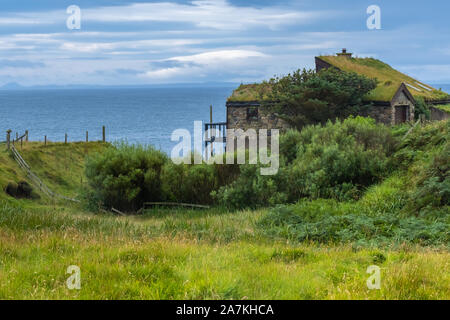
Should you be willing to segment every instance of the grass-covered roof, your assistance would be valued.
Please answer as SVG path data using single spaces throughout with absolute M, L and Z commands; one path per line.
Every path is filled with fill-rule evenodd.
M 350 58 L 339 56 L 320 56 L 318 58 L 335 67 L 343 71 L 356 73 L 374 79 L 378 79 L 378 86 L 368 94 L 367 99 L 371 101 L 391 101 L 401 84 L 404 82 L 408 89 L 415 98 L 422 97 L 428 100 L 438 100 L 448 97 L 447 93 L 436 89 L 396 70 L 387 64 L 379 60 L 372 58 Z M 270 86 L 265 82 L 260 84 L 254 84 L 242 85 L 237 88 L 228 99 L 228 101 L 257 101 L 263 99 L 270 90 Z
M 450 104 L 446 104 L 448 105 L 438 105 L 434 106 L 434 107 L 447 113 L 450 113 Z

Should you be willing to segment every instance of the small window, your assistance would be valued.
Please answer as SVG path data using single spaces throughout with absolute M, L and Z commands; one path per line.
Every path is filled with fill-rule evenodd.
M 249 107 L 251 108 L 247 108 L 247 120 L 250 121 L 257 121 L 258 119 L 258 108 L 256 107 Z

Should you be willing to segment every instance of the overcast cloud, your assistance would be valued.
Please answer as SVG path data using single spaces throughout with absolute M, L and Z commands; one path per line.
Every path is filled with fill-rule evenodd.
M 170 1 L 130 1 L 109 0 L 89 1 L 43 0 L 39 1 L 23 0 L 7 1 L 0 2 L 0 85 L 11 82 L 27 85 L 69 84 L 122 85 L 140 84 L 221 81 L 226 82 L 255 82 L 299 68 L 314 66 L 314 56 L 321 54 L 332 54 L 345 47 L 357 55 L 376 57 L 409 74 L 427 82 L 436 83 L 450 83 L 450 27 L 446 21 L 450 6 L 446 0 L 430 2 L 377 0 L 382 12 L 382 30 L 370 30 L 366 28 L 366 9 L 374 1 L 356 0 L 343 1 L 323 0 L 283 1 L 228 1 L 224 0 Z M 71 4 L 79 5 L 82 11 L 81 30 L 69 30 L 66 26 L 66 8 Z

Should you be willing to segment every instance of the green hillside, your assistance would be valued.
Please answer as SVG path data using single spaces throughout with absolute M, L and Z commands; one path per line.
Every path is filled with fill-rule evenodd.
M 406 138 L 402 139 L 411 126 L 406 124 L 392 128 L 367 126 L 364 119 L 348 120 L 353 124 L 359 120 L 359 134 L 348 136 L 371 144 L 370 132 L 389 129 L 398 144 L 389 158 L 396 168 L 393 172 L 386 172 L 384 179 L 362 190 L 361 197 L 355 200 L 320 199 L 302 198 L 296 203 L 248 210 L 232 210 L 217 206 L 204 210 L 169 208 L 150 208 L 140 215 L 120 216 L 86 209 L 82 204 L 61 201 L 54 203 L 44 199 L 16 199 L 0 192 L 0 299 L 251 299 L 449 299 L 450 278 L 448 272 L 450 258 L 449 207 L 449 120 L 416 126 Z M 69 196 L 78 196 L 82 184 L 86 155 L 103 151 L 110 145 L 99 143 L 79 143 L 43 145 L 39 143 L 28 143 L 20 152 L 36 173 L 56 191 Z M 26 178 L 2 143 L 0 149 L 0 186 Z M 302 133 L 305 138 L 314 133 L 311 142 L 327 144 L 330 136 L 343 129 L 340 123 L 324 127 L 310 126 Z M 367 286 L 367 268 L 371 265 L 380 266 L 382 283 L 380 290 L 369 290 Z M 79 266 L 81 271 L 81 290 L 68 290 L 66 269 L 72 265 Z M 287 148 L 298 134 L 290 134 L 282 144 L 282 151 L 295 158 L 295 147 Z M 314 156 L 315 161 L 337 157 Z M 317 139 L 317 133 L 325 134 L 326 139 Z M 337 149 L 326 147 L 336 155 Z M 342 171 L 341 166 L 329 170 Z M 349 159 L 340 157 L 346 164 Z
M 78 143 L 50 143 L 45 147 L 43 143 L 37 142 L 24 143 L 22 149 L 18 144 L 17 149 L 25 161 L 30 165 L 31 169 L 51 190 L 67 197 L 76 197 L 80 189 L 85 182 L 84 175 L 84 159 L 88 154 L 105 149 L 109 145 L 100 142 Z M 21 181 L 28 181 L 25 173 L 14 160 L 11 153 L 7 151 L 5 144 L 0 144 L 0 187 L 3 191 L 10 182 L 17 183 Z M 0 199 L 9 198 L 4 192 L 0 192 Z M 39 189 L 34 189 L 39 194 Z M 42 194 L 43 200 L 46 198 Z

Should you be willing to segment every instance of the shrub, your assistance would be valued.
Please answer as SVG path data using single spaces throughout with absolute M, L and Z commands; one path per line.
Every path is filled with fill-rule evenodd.
M 213 196 L 220 205 L 231 209 L 254 208 L 261 206 L 272 205 L 284 203 L 288 200 L 284 193 L 279 191 L 279 185 L 282 183 L 280 178 L 283 174 L 279 174 L 275 176 L 266 176 L 260 175 L 260 165 L 240 165 L 240 175 L 234 182 L 229 185 L 221 187 L 217 192 L 213 192 Z
M 354 73 L 343 72 L 334 68 L 328 68 L 317 72 L 310 70 L 298 70 L 284 77 L 271 79 L 270 84 L 272 89 L 270 92 L 268 101 L 265 105 L 295 128 L 300 129 L 306 125 L 310 124 L 325 123 L 330 119 L 342 119 L 363 109 L 367 106 L 364 100 L 364 96 L 376 87 L 376 81 Z
M 276 238 L 284 238 L 298 242 L 311 241 L 321 243 L 353 243 L 366 246 L 375 246 L 408 243 L 423 245 L 450 245 L 450 226 L 446 217 L 430 219 L 419 217 L 410 217 L 402 215 L 399 211 L 394 211 L 371 215 L 369 208 L 359 203 L 340 203 L 333 200 L 320 200 L 302 201 L 295 205 L 278 207 L 273 209 L 259 221 L 258 225 L 266 235 Z
M 124 143 L 120 143 L 102 153 L 96 154 L 88 158 L 86 165 L 86 174 L 90 186 L 89 197 L 91 204 L 97 205 L 99 204 L 109 208 L 113 207 L 120 210 L 127 211 L 141 209 L 145 201 L 159 201 L 162 199 L 161 176 L 161 169 L 168 159 L 164 154 L 150 146 L 131 145 Z
M 5 190 L 6 194 L 7 194 L 13 197 L 17 197 L 17 191 L 18 187 L 17 183 L 13 182 L 9 182 L 6 187 Z
M 37 199 L 41 197 L 34 191 L 32 187 L 28 182 L 24 181 L 21 181 L 17 183 L 13 182 L 9 182 L 5 189 L 5 192 L 9 195 L 13 197 L 18 199 L 22 198 L 33 199 Z
M 394 150 L 395 141 L 389 129 L 383 125 L 377 125 L 372 118 L 352 117 L 343 121 L 329 122 L 325 125 L 306 126 L 301 132 L 291 130 L 282 135 L 280 141 L 280 166 L 277 176 L 260 176 L 259 166 L 241 166 L 241 174 L 233 184 L 221 188 L 215 196 L 221 204 L 233 208 L 254 207 L 296 202 L 301 198 L 309 197 L 316 198 L 357 199 L 365 188 L 381 180 L 389 174 L 392 166 L 389 159 Z
M 302 197 L 348 199 L 358 197 L 364 188 L 378 182 L 390 172 L 389 156 L 394 148 L 394 141 L 388 128 L 382 125 L 376 125 L 373 119 L 359 117 L 353 118 L 351 117 L 342 122 L 338 121 L 334 124 L 329 122 L 324 126 L 311 126 L 302 130 L 296 159 L 292 163 L 288 177 L 289 194 L 291 199 L 295 200 Z
M 419 213 L 422 211 L 432 214 L 437 210 L 443 209 L 450 204 L 450 141 L 450 121 L 443 121 L 430 124 L 423 127 L 418 127 L 413 131 L 409 135 L 401 144 L 398 151 L 394 154 L 393 161 L 399 170 L 405 172 L 403 179 L 409 181 L 410 197 L 408 207 L 409 212 Z
M 399 174 L 395 174 L 379 184 L 370 187 L 364 194 L 359 202 L 366 210 L 368 214 L 379 214 L 397 212 L 402 209 L 403 209 L 409 200 L 409 194 L 406 187 L 407 181 L 404 176 L 400 176 Z
M 165 200 L 179 202 L 183 202 L 199 204 L 212 204 L 211 192 L 217 188 L 217 180 L 214 166 L 205 164 L 195 165 L 176 164 L 169 162 L 164 166 L 162 175 L 163 189 Z
M 416 100 L 415 109 L 415 118 L 418 119 L 419 119 L 420 115 L 424 115 L 426 119 L 430 119 L 431 115 L 430 109 L 425 100 L 423 97 L 416 97 L 415 100 Z
M 420 209 L 429 206 L 435 207 L 446 206 L 450 206 L 450 140 L 441 149 L 434 154 L 430 162 L 424 168 L 423 173 L 418 182 L 417 189 L 413 195 L 413 197 L 416 208 Z
M 302 137 L 299 131 L 291 129 L 285 133 L 280 136 L 279 149 L 280 155 L 283 159 L 282 163 L 289 164 L 293 162 L 297 156 L 298 149 L 298 145 Z

